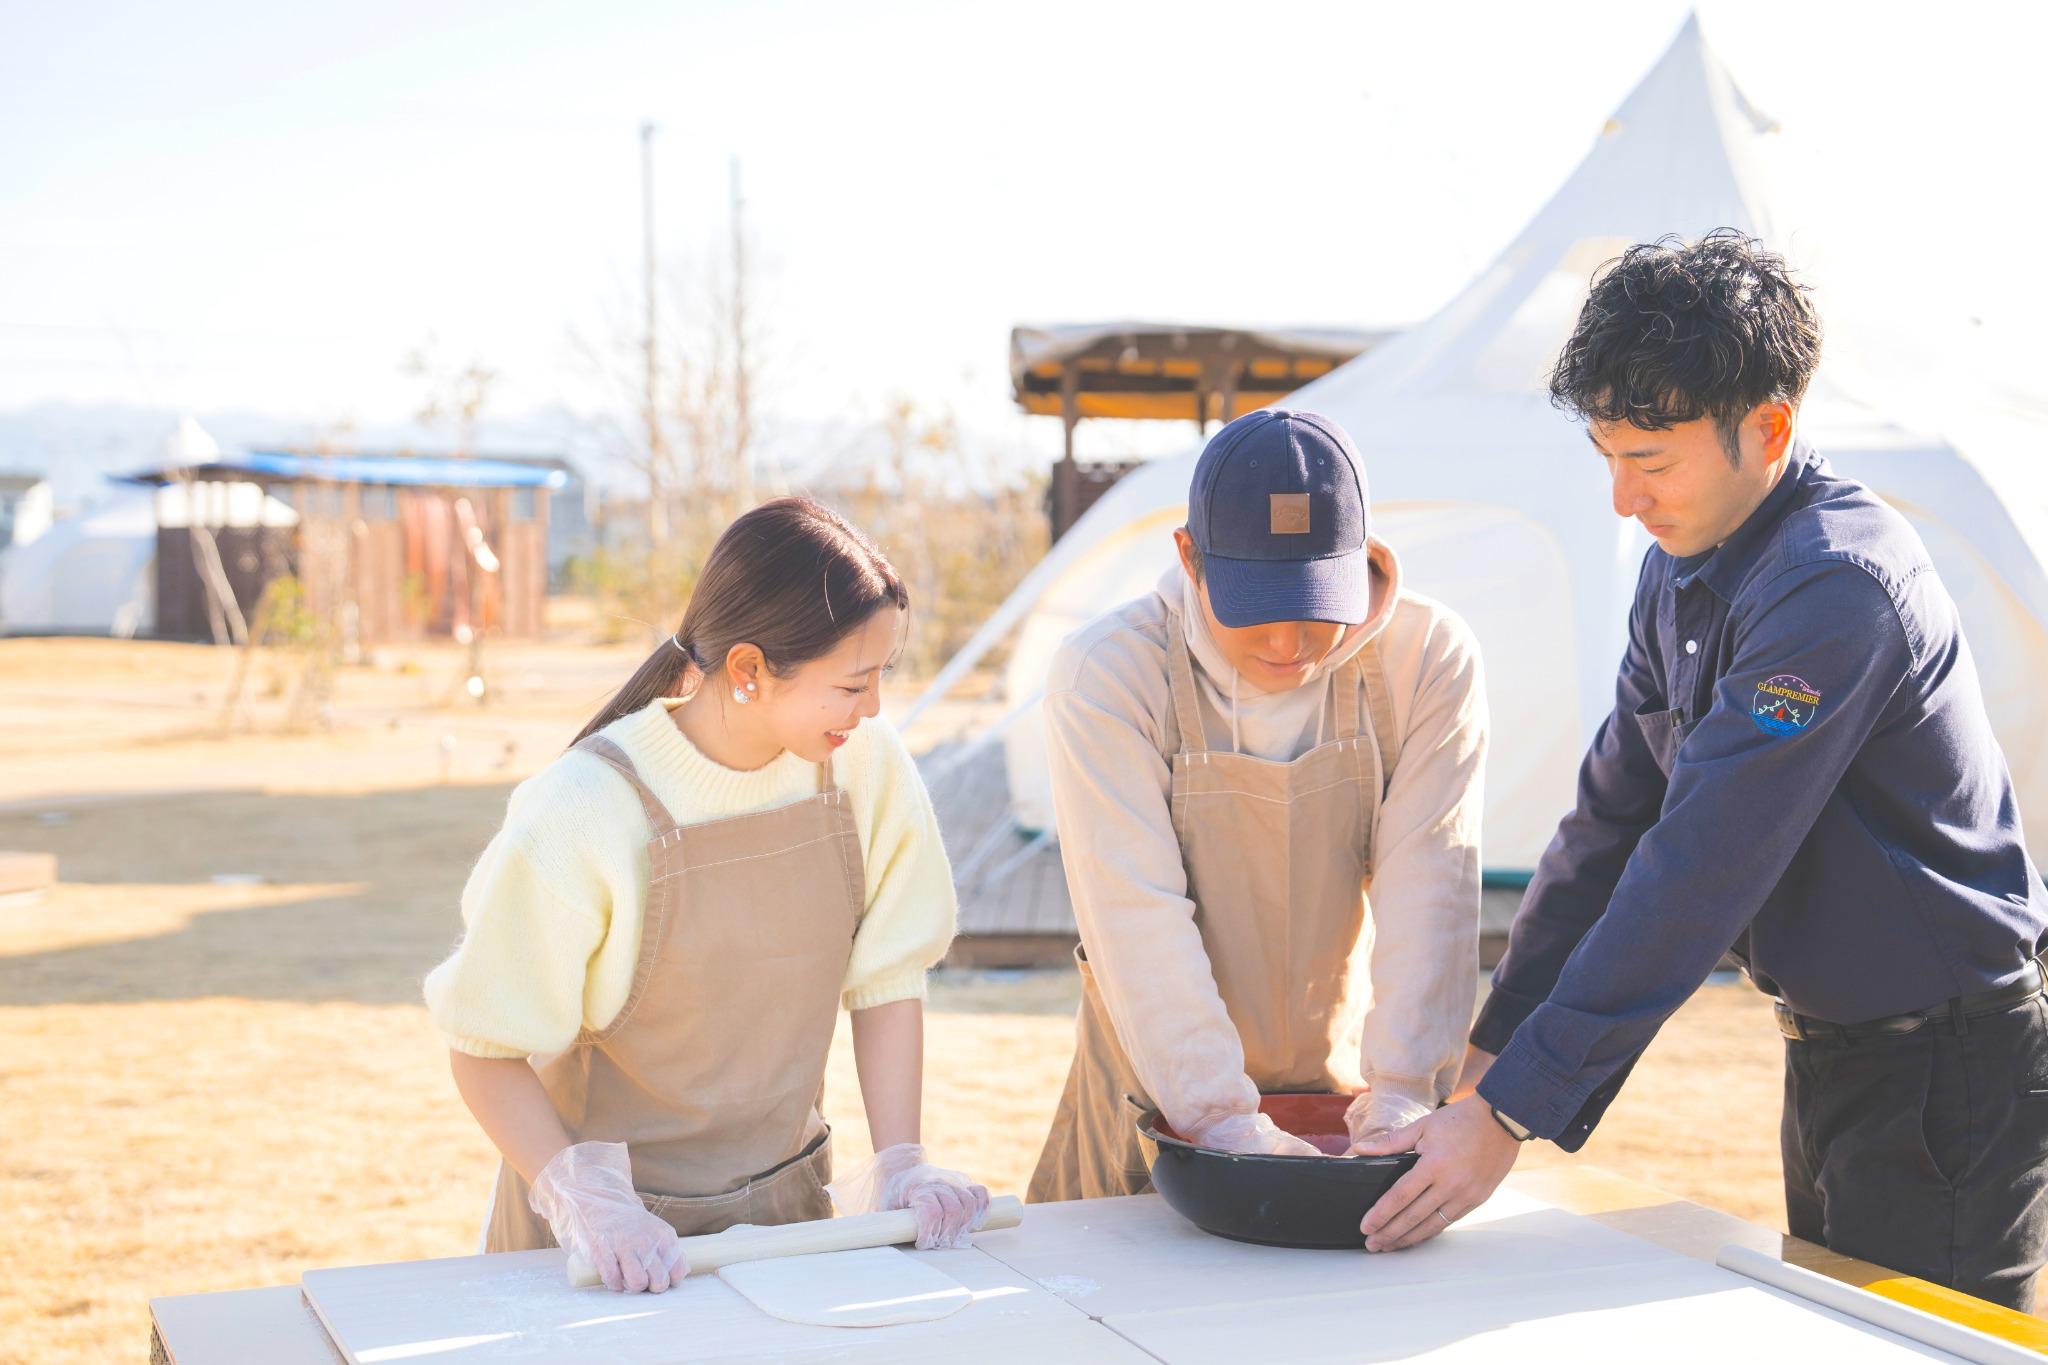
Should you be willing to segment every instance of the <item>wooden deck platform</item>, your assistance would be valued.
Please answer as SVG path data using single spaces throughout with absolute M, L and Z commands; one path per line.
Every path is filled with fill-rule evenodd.
M 959 896 L 959 935 L 947 960 L 948 966 L 1015 967 L 1054 965 L 1066 961 L 1078 940 L 1057 839 L 1019 828 L 1011 816 L 1004 748 L 1000 740 L 981 742 L 972 739 L 939 744 L 918 759 L 932 796 Z
M 0 850 L 0 904 L 24 904 L 36 899 L 57 881 L 57 858 L 51 853 Z

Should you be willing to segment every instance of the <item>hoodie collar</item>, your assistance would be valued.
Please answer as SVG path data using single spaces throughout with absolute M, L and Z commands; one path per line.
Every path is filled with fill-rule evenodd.
M 1223 655 L 1210 634 L 1195 584 L 1177 563 L 1155 589 L 1176 614 L 1197 671 L 1227 704 L 1232 718 L 1233 750 L 1238 748 L 1238 712 L 1241 707 L 1252 713 L 1307 704 L 1303 699 L 1312 692 L 1318 699 L 1326 692 L 1328 679 L 1385 629 L 1392 616 L 1402 582 L 1399 560 L 1389 544 L 1369 537 L 1367 558 L 1373 581 L 1371 616 L 1365 622 L 1345 630 L 1329 653 L 1313 667 L 1295 687 L 1269 694 L 1242 680 Z

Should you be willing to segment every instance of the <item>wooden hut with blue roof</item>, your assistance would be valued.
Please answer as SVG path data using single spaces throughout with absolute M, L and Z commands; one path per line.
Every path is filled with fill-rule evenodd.
M 127 481 L 157 487 L 156 634 L 169 639 L 214 639 L 210 584 L 225 582 L 242 614 L 252 614 L 266 586 L 288 574 L 297 578 L 304 607 L 337 626 L 350 648 L 432 639 L 469 640 L 484 633 L 531 638 L 542 631 L 548 582 L 548 495 L 571 480 L 565 461 L 547 459 L 254 450 L 127 475 Z

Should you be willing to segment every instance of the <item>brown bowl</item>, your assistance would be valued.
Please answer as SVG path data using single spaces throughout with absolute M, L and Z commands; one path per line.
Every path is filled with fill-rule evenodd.
M 1418 1160 L 1414 1152 L 1387 1157 L 1317 1157 L 1237 1154 L 1202 1148 L 1184 1140 L 1154 1108 L 1138 1119 L 1139 1131 L 1159 1149 L 1151 1167 L 1152 1183 L 1171 1208 L 1208 1233 L 1235 1240 L 1287 1247 L 1358 1249 L 1365 1243 L 1359 1226 L 1369 1207 Z M 1349 1146 L 1344 1115 L 1352 1097 L 1338 1094 L 1281 1094 L 1264 1096 L 1259 1107 L 1282 1129 L 1328 1150 Z

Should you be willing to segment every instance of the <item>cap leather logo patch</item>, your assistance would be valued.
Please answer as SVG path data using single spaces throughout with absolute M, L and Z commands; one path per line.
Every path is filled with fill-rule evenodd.
M 1270 494 L 1270 528 L 1273 535 L 1305 535 L 1310 533 L 1310 494 Z

